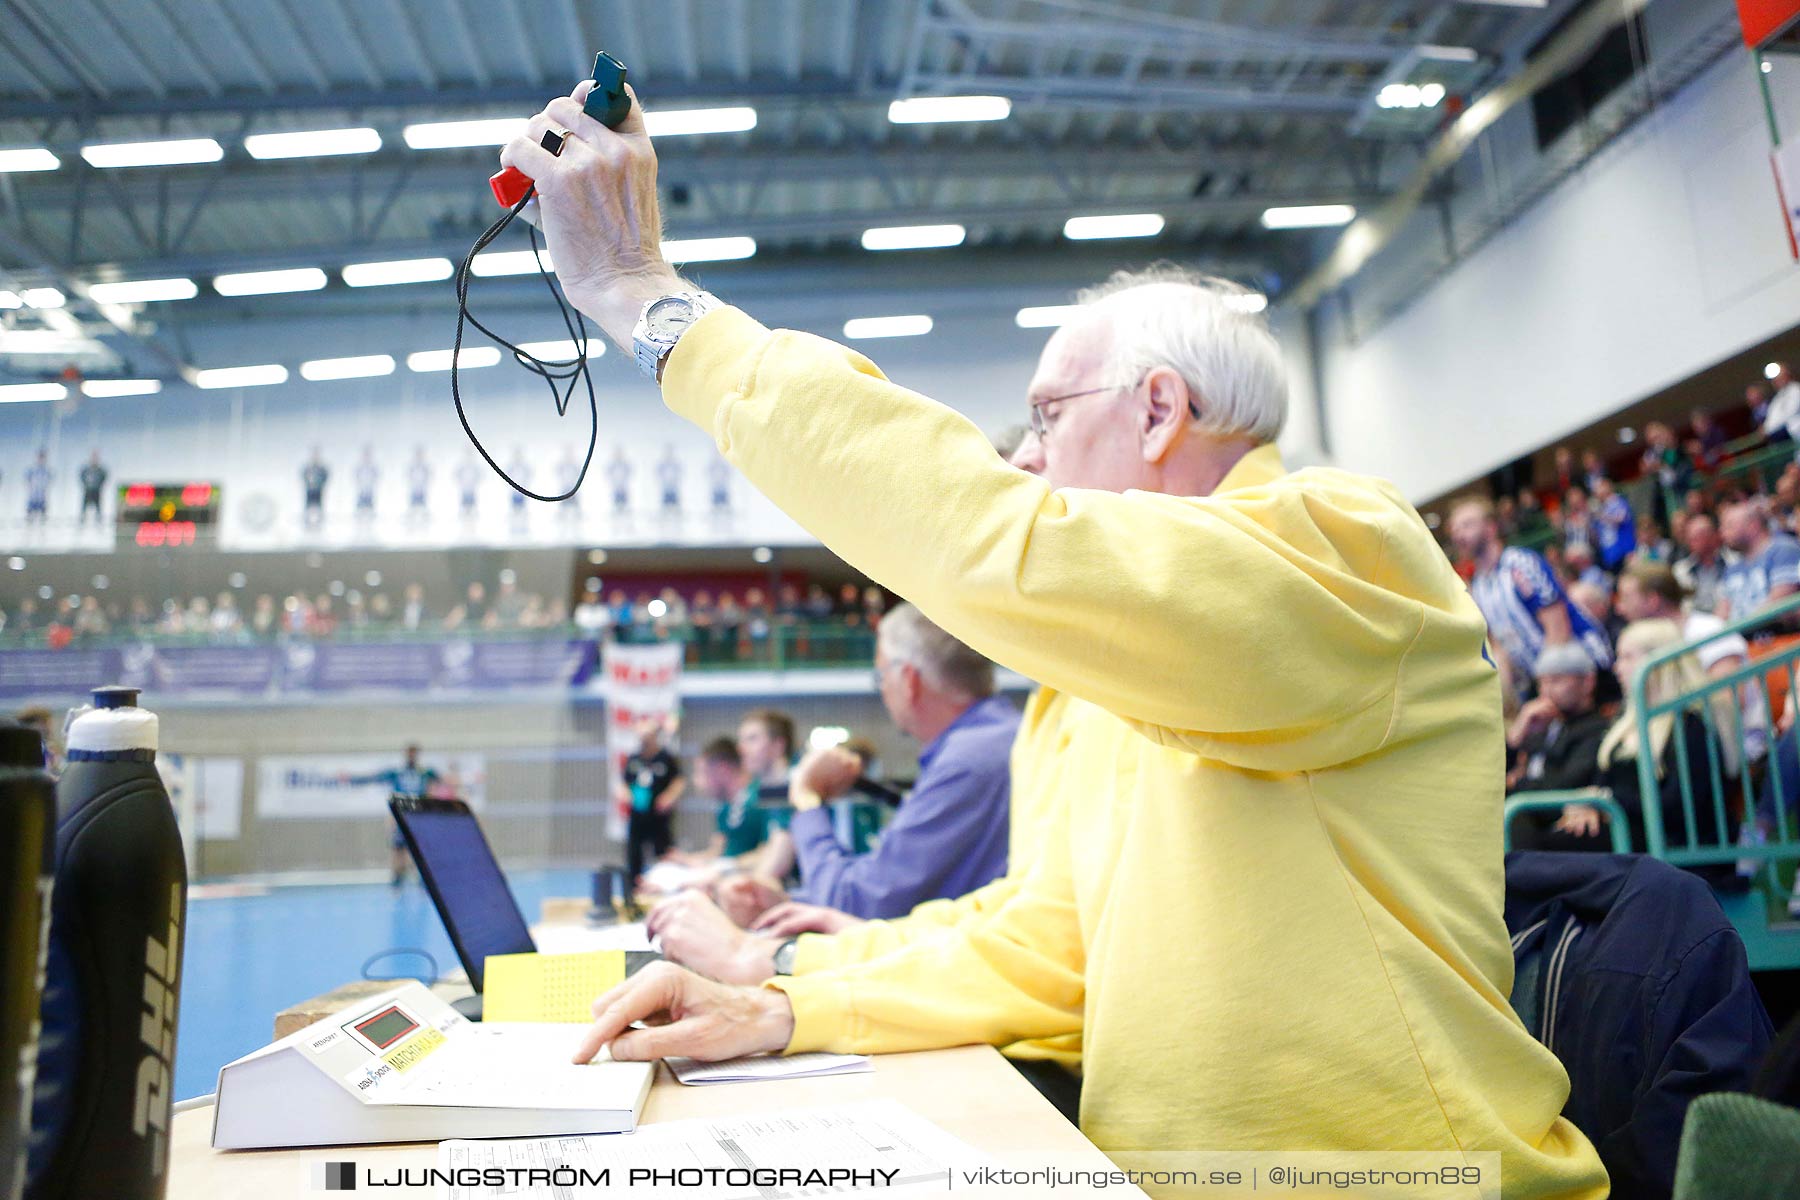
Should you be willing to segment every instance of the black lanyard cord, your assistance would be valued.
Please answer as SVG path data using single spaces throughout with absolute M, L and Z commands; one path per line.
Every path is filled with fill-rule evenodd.
M 490 467 L 513 489 L 531 499 L 551 503 L 569 500 L 579 491 L 593 459 L 597 440 L 597 400 L 587 357 L 589 334 L 582 315 L 568 304 L 544 263 L 535 227 L 529 229 L 530 245 L 541 276 L 554 301 L 566 331 L 576 347 L 575 360 L 543 360 L 491 330 L 469 312 L 467 303 L 474 259 L 506 229 L 536 194 L 533 188 L 478 238 L 458 270 L 455 281 L 458 311 L 450 371 L 451 389 L 459 422 L 473 445 Z M 590 412 L 590 436 L 579 474 L 566 492 L 553 495 L 537 493 L 513 478 L 482 445 L 468 419 L 459 384 L 459 361 L 466 323 L 511 353 L 516 363 L 547 382 L 558 416 L 565 416 L 578 380 L 585 384 Z M 567 387 L 558 386 L 566 379 Z

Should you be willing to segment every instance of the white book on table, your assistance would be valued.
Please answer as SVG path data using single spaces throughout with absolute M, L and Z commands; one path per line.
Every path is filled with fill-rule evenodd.
M 564 1025 L 472 1024 L 421 984 L 408 983 L 322 1020 L 221 1068 L 211 1144 L 219 1150 L 414 1141 L 469 1137 L 541 1137 L 625 1132 L 636 1127 L 653 1077 L 654 1064 L 612 1062 L 604 1057 L 579 1067 L 570 1061 L 583 1030 Z

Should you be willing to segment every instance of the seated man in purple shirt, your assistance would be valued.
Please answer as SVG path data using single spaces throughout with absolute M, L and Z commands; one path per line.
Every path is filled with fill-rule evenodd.
M 923 901 L 963 895 L 1006 873 L 1010 806 L 1009 754 L 1020 721 L 1018 710 L 994 693 L 993 664 L 932 624 L 914 607 L 904 603 L 883 616 L 877 637 L 876 672 L 884 705 L 900 730 L 924 743 L 915 785 L 871 852 L 855 855 L 841 844 L 825 802 L 847 795 L 861 772 L 861 760 L 843 748 L 813 751 L 790 777 L 791 834 L 802 885 L 793 900 L 860 919 L 902 917 Z M 734 895 L 726 909 L 741 922 L 793 912 L 795 905 L 765 883 L 756 886 L 759 902 L 746 908 L 747 895 Z M 651 915 L 653 933 L 687 906 L 673 904 Z M 715 932 L 730 933 L 729 922 Z

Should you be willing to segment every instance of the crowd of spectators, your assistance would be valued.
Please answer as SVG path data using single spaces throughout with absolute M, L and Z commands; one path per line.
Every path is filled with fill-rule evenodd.
M 742 590 L 608 587 L 599 579 L 588 579 L 577 602 L 523 590 L 510 572 L 503 572 L 491 589 L 485 581 L 469 581 L 460 595 L 433 602 L 419 583 L 408 584 L 396 594 L 373 589 L 336 588 L 311 596 L 296 591 L 280 598 L 265 592 L 250 600 L 234 590 L 152 603 L 140 595 L 127 600 L 97 592 L 45 600 L 31 596 L 0 603 L 0 645 L 58 649 L 125 639 L 166 640 L 231 644 L 278 640 L 478 633 L 543 632 L 625 642 L 684 641 L 700 656 L 757 658 L 783 630 L 791 640 L 788 649 L 806 653 L 807 643 L 827 640 L 840 631 L 872 632 L 889 603 L 878 587 L 843 583 L 834 595 L 821 584 L 782 583 L 771 591 L 752 585 Z
M 1684 431 L 1656 422 L 1645 428 L 1643 452 L 1625 471 L 1594 453 L 1553 452 L 1553 477 L 1544 487 L 1497 498 L 1465 497 L 1452 506 L 1446 528 L 1452 553 L 1489 625 L 1490 651 L 1502 673 L 1509 720 L 1509 792 L 1601 787 L 1620 801 L 1630 821 L 1633 849 L 1645 849 L 1639 758 L 1650 755 L 1670 845 L 1762 841 L 1779 831 L 1777 806 L 1800 796 L 1800 757 L 1791 735 L 1795 708 L 1759 677 L 1712 689 L 1690 712 L 1651 720 L 1651 745 L 1640 747 L 1632 685 L 1652 655 L 1688 646 L 1643 677 L 1647 704 L 1696 693 L 1781 645 L 1800 625 L 1782 618 L 1751 626 L 1747 637 L 1725 631 L 1727 624 L 1754 617 L 1800 593 L 1800 385 L 1785 366 L 1748 391 L 1746 409 L 1724 414 L 1695 413 Z M 1610 845 L 1602 810 L 1573 804 L 1515 826 L 1515 843 L 1569 849 Z M 1689 787 L 1698 823 L 1689 836 L 1682 791 Z M 1749 432 L 1733 441 L 1726 430 L 1733 423 Z M 1712 818 L 1721 810 L 1729 815 L 1724 830 Z

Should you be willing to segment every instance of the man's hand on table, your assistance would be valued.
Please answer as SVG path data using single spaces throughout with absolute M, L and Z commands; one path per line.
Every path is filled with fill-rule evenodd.
M 546 243 L 563 291 L 581 312 L 594 319 L 613 342 L 629 353 L 636 320 L 645 304 L 664 295 L 691 289 L 662 258 L 656 159 L 634 91 L 631 110 L 616 132 L 590 117 L 581 108 L 594 83 L 590 80 L 580 83 L 570 96 L 553 99 L 501 152 L 502 165 L 516 167 L 534 181 Z M 560 155 L 553 155 L 539 145 L 545 131 L 568 130 Z
M 689 890 L 655 906 L 645 923 L 648 935 L 659 938 L 664 957 L 714 979 L 733 984 L 758 984 L 774 975 L 773 955 L 782 938 L 750 933 L 740 928 L 703 893 Z
M 714 982 L 667 963 L 653 963 L 594 1001 L 595 1021 L 579 1045 L 572 1061 L 586 1064 L 608 1045 L 616 1061 L 648 1061 L 667 1056 L 691 1057 L 703 1061 L 717 1061 L 745 1055 L 783 1051 L 792 1039 L 795 1021 L 788 996 L 774 989 L 739 987 Z M 640 1021 L 650 1028 L 630 1029 L 631 1023 Z
M 752 932 L 778 941 L 805 933 L 835 934 L 854 926 L 864 923 L 862 919 L 833 908 L 790 900 L 768 909 L 750 925 Z

